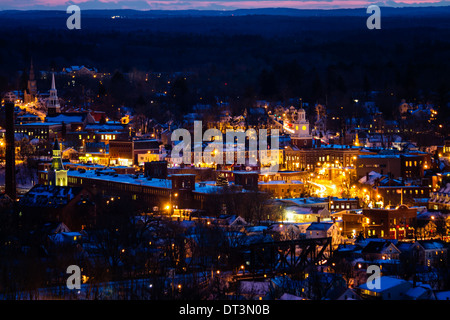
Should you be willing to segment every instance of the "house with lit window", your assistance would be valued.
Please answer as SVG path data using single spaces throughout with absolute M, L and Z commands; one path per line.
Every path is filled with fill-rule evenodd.
M 434 210 L 446 210 L 450 209 L 450 183 L 447 183 L 447 184 L 436 191 L 430 192 L 430 196 L 428 202 L 428 208 Z
M 327 238 L 332 237 L 332 246 L 337 248 L 341 241 L 341 236 L 339 228 L 337 224 L 332 222 L 321 222 L 319 221 L 311 223 L 306 229 L 305 235 L 307 239 L 323 238 Z
M 362 257 L 366 260 L 372 261 L 375 260 L 398 260 L 401 252 L 394 244 L 393 242 L 385 240 L 374 240 L 368 242 L 366 246 L 361 250 Z
M 141 140 L 134 140 L 133 146 L 134 148 L 133 158 L 133 162 L 141 166 L 146 162 L 159 161 L 161 160 L 163 146 L 159 140 L 153 139 L 145 139 Z
M 62 158 L 66 160 L 78 160 L 79 154 L 79 152 L 73 148 L 70 147 L 65 149 L 62 152 Z
M 377 300 L 405 300 L 409 299 L 406 294 L 414 285 L 410 282 L 405 280 L 392 277 L 388 276 L 382 276 L 378 278 L 379 282 L 374 280 L 375 281 L 369 281 L 361 285 L 357 288 L 361 297 L 364 299 Z
M 423 248 L 423 254 L 420 256 L 424 258 L 418 263 L 429 267 L 431 266 L 434 267 L 443 266 L 447 265 L 448 257 L 448 247 L 446 243 L 440 240 L 434 239 L 432 240 L 421 240 L 417 241 L 421 248 Z

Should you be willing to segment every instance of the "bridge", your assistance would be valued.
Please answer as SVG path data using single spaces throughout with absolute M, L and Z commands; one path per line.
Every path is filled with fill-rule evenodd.
M 331 257 L 332 253 L 332 237 L 320 238 L 302 239 L 283 241 L 256 243 L 241 247 L 240 249 L 242 256 L 246 262 L 244 267 L 246 272 L 250 273 L 252 276 L 256 276 L 265 274 L 282 273 L 292 274 L 304 271 L 308 266 L 315 265 L 320 262 Z

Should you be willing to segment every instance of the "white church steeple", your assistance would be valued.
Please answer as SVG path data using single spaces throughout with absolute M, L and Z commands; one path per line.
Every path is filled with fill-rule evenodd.
M 60 106 L 56 88 L 55 84 L 55 80 L 54 73 L 52 73 L 52 83 L 51 88 L 49 92 L 50 93 L 49 97 L 47 101 L 47 114 L 61 113 L 60 112 Z

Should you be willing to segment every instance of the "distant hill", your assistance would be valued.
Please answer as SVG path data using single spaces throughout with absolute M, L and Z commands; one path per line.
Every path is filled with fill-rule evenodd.
M 325 10 L 317 9 L 266 8 L 254 9 L 218 10 L 137 10 L 125 9 L 95 10 L 91 9 L 83 10 L 82 5 L 80 5 L 83 17 L 96 18 L 108 18 L 115 16 L 123 18 L 142 19 L 172 17 L 192 17 L 237 16 L 261 15 L 280 16 L 305 17 L 360 16 L 367 16 L 366 8 L 348 9 L 329 9 Z M 403 7 L 399 8 L 387 7 L 381 7 L 383 17 L 404 16 L 414 16 L 418 17 L 431 16 L 445 16 L 450 15 L 450 6 L 431 7 Z M 33 19 L 57 17 L 62 15 L 67 16 L 65 10 L 0 10 L 0 18 L 15 19 Z
M 154 10 L 146 11 L 117 9 L 107 10 L 81 10 L 82 29 L 97 30 L 118 30 L 122 31 L 145 30 L 160 32 L 194 33 L 199 34 L 247 34 L 271 36 L 286 36 L 293 35 L 307 31 L 317 31 L 338 32 L 342 30 L 361 29 L 367 28 L 365 22 L 369 15 L 365 8 L 355 9 L 313 10 L 305 10 L 282 8 L 272 8 L 268 9 L 243 9 L 226 11 L 214 10 Z M 383 28 L 415 28 L 419 27 L 442 28 L 450 28 L 450 6 L 444 7 L 409 7 L 401 8 L 381 7 L 381 14 Z M 64 10 L 32 10 L 28 11 L 10 10 L 0 11 L 0 27 L 4 28 L 27 27 L 33 27 L 57 29 L 66 29 L 66 21 L 69 15 Z
M 278 95 L 289 96 L 299 95 L 317 102 L 316 97 L 326 97 L 330 106 L 332 97 L 341 95 L 336 104 L 352 101 L 351 94 L 369 87 L 373 90 L 385 90 L 387 102 L 394 92 L 398 93 L 396 100 L 416 96 L 418 91 L 425 97 L 445 96 L 450 82 L 450 7 L 411 7 L 399 8 L 381 7 L 381 30 L 367 30 L 367 9 L 303 10 L 278 8 L 223 11 L 186 10 L 182 11 L 92 10 L 81 10 L 81 30 L 68 30 L 65 23 L 69 15 L 64 10 L 42 11 L 0 11 L 0 67 L 0 88 L 16 88 L 27 81 L 17 71 L 27 71 L 32 57 L 36 70 L 60 70 L 67 65 L 89 65 L 111 73 L 117 70 L 128 72 L 135 70 L 163 72 L 185 71 L 197 75 L 199 92 L 207 92 L 211 95 L 251 95 L 262 92 L 262 88 L 275 88 Z M 78 89 L 67 86 L 67 90 Z

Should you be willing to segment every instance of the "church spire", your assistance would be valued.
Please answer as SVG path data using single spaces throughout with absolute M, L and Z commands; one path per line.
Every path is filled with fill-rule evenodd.
M 31 58 L 30 64 L 30 68 L 29 72 L 27 85 L 27 89 L 24 94 L 24 102 L 26 103 L 30 103 L 35 102 L 37 94 L 37 87 L 32 59 Z
M 53 150 L 53 157 L 52 162 L 51 169 L 56 170 L 54 171 L 64 170 L 64 167 L 62 162 L 60 145 L 57 138 L 55 138 L 55 140 Z
M 54 73 L 52 73 L 52 81 L 51 90 L 55 90 L 56 92 L 55 80 Z
M 33 63 L 33 59 L 31 57 L 30 64 L 29 79 L 31 81 L 35 80 L 35 76 Z
M 61 154 L 61 150 L 60 145 L 57 138 L 55 140 L 53 150 L 53 157 L 51 166 L 48 172 L 48 184 L 58 186 L 67 186 L 68 182 L 67 175 L 67 170 L 65 170 L 63 164 Z
M 60 106 L 55 83 L 55 77 L 53 71 L 52 74 L 52 81 L 51 88 L 49 91 L 49 97 L 47 101 L 47 113 L 50 114 L 60 113 Z

